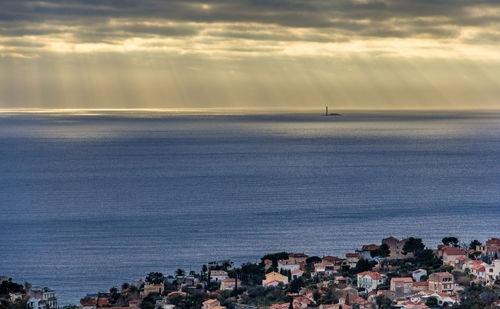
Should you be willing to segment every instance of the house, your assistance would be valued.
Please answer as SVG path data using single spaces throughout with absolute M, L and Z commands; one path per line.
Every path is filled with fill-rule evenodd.
M 303 309 L 307 308 L 312 302 L 311 300 L 305 297 L 299 296 L 300 297 L 295 297 L 293 300 L 293 305 L 294 307 L 297 306 Z
M 472 260 L 467 263 L 463 266 L 464 270 L 469 268 L 470 274 L 474 275 L 477 279 L 482 280 L 486 280 L 486 267 L 489 265 L 484 262 L 480 260 Z
M 162 283 L 154 283 L 152 284 L 145 284 L 143 290 L 141 294 L 142 297 L 146 297 L 150 295 L 151 294 L 156 294 L 156 293 L 161 295 L 163 293 L 164 289 L 164 284 Z
M 279 260 L 278 263 L 278 271 L 280 272 L 286 270 L 284 271 L 289 271 L 291 272 L 295 270 L 299 270 L 300 269 L 300 265 L 293 260 L 289 260 L 289 259 L 287 260 Z
M 347 277 L 340 276 L 336 276 L 334 279 L 334 284 L 341 286 L 347 286 L 351 284 L 351 279 Z
M 274 304 L 270 307 L 268 308 L 273 309 L 289 309 L 290 303 L 286 302 L 288 303 L 284 303 Z M 295 303 L 292 302 L 292 305 L 293 309 L 302 309 L 299 304 Z
M 218 306 L 220 306 L 220 302 L 218 300 L 214 299 L 208 299 L 202 303 L 202 309 L 214 309 Z
M 228 278 L 220 281 L 221 282 L 220 289 L 221 290 L 234 290 L 235 287 L 241 287 L 241 280 L 234 278 Z
M 210 281 L 213 282 L 218 282 L 228 278 L 228 275 L 226 271 L 222 270 L 210 270 Z
M 272 260 L 268 259 L 264 259 L 262 262 L 264 265 L 264 269 L 267 271 L 271 266 L 272 268 Z
M 427 281 L 420 281 L 418 282 L 413 282 L 412 284 L 412 288 L 414 292 L 427 291 L 429 288 L 429 282 Z
M 336 272 L 335 269 L 335 267 L 333 263 L 329 263 L 322 262 L 314 264 L 314 274 L 315 276 L 322 275 L 331 275 Z
M 428 305 L 427 307 L 424 302 L 408 302 L 404 304 L 403 307 L 399 307 L 402 309 L 429 309 Z
M 293 263 L 298 264 L 301 262 L 306 262 L 306 260 L 308 257 L 309 256 L 303 253 L 290 253 L 288 257 L 288 260 L 292 261 Z
M 500 238 L 492 238 L 488 240 L 487 239 L 486 244 L 488 246 L 496 246 L 500 247 Z
M 398 298 L 406 298 L 412 295 L 413 291 L 413 279 L 410 277 L 405 277 L 399 278 L 393 277 L 395 278 L 391 278 L 390 285 L 390 290 L 394 292 L 395 292 L 395 297 Z
M 34 287 L 31 287 L 28 293 L 29 296 L 35 298 L 40 299 L 44 301 L 47 308 L 52 309 L 57 308 L 57 301 L 56 292 L 50 288 L 37 286 L 32 286 Z
M 455 284 L 454 283 L 454 279 L 453 275 L 447 272 L 439 272 L 437 273 L 433 273 L 430 275 L 428 280 L 429 284 L 429 290 L 433 292 L 440 293 L 449 293 L 453 292 Z
M 359 288 L 363 288 L 369 292 L 377 289 L 379 285 L 381 285 L 385 282 L 386 276 L 381 274 L 377 272 L 367 271 L 356 274 L 358 275 L 357 276 L 357 287 Z
M 15 303 L 17 301 L 21 301 L 23 297 L 23 294 L 19 293 L 9 293 L 9 300 L 11 303 Z
M 262 281 L 262 285 L 265 287 L 277 286 L 281 283 L 282 284 L 288 284 L 288 277 L 286 276 L 284 276 L 276 272 L 271 272 L 267 274 L 265 280 Z
M 47 309 L 47 307 L 44 300 L 38 298 L 30 297 L 27 303 L 27 309 Z
M 354 268 L 359 260 L 359 254 L 357 253 L 347 253 L 346 252 L 345 257 L 346 255 L 345 264 L 351 266 L 349 267 Z
M 94 298 L 94 295 L 87 295 L 87 296 L 79 300 L 81 305 L 80 308 L 83 309 L 95 309 L 97 306 L 97 296 L 96 294 Z
M 339 304 L 321 304 L 319 307 L 319 309 L 351 309 L 352 307 L 348 305 L 344 304 L 337 303 Z
M 412 272 L 412 277 L 414 281 L 421 281 L 421 279 L 423 276 L 427 276 L 427 271 L 424 269 L 418 269 Z
M 496 280 L 500 280 L 500 259 L 495 259 L 497 260 L 492 261 L 492 263 L 486 267 L 486 284 L 488 285 L 492 285 L 494 284 Z
M 446 246 L 441 246 L 438 250 L 438 256 L 441 257 L 444 264 L 453 265 L 453 266 L 460 262 L 460 260 L 466 260 L 468 257 L 467 253 L 464 249 Z
M 335 265 L 336 266 L 341 266 L 344 259 L 334 256 L 323 256 L 322 259 L 322 263 L 330 263 Z
M 374 244 L 371 244 L 367 245 L 363 245 L 361 249 L 362 250 L 357 250 L 358 254 L 359 254 L 360 258 L 370 261 L 377 261 L 378 259 L 378 257 L 376 257 L 372 256 L 372 252 L 375 252 L 379 250 L 380 248 L 380 246 Z
M 339 299 L 339 303 L 344 303 L 351 304 L 351 300 L 357 299 L 358 295 L 358 291 L 354 288 L 352 286 L 348 286 L 342 289 L 336 289 L 335 294 L 335 296 Z
M 292 280 L 296 279 L 302 276 L 305 273 L 302 270 L 298 269 L 299 270 L 295 270 L 291 272 L 291 276 Z
M 400 240 L 392 236 L 390 236 L 390 237 L 382 239 L 382 244 L 383 244 L 387 245 L 390 251 L 390 253 L 388 257 L 390 259 L 400 259 L 409 258 L 413 257 L 413 253 L 408 252 L 410 253 L 404 254 L 403 252 L 403 248 L 407 240 L 407 239 Z

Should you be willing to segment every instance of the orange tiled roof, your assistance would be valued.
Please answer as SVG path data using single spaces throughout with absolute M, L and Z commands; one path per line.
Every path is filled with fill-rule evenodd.
M 400 282 L 409 283 L 413 283 L 413 281 L 411 277 L 393 277 L 391 280 L 391 282 Z
M 466 253 L 466 251 L 460 248 L 450 247 L 445 246 L 441 249 L 445 254 L 450 255 L 465 255 Z
M 365 271 L 357 274 L 359 276 L 369 276 L 371 279 L 376 280 L 382 279 L 384 278 L 380 273 L 376 272 L 369 271 Z
M 362 248 L 363 251 L 372 251 L 377 250 L 381 247 L 379 246 L 374 244 L 370 244 L 368 245 L 363 245 Z

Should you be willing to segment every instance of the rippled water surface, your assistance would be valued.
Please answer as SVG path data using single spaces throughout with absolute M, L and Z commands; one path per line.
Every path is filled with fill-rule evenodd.
M 62 303 L 75 303 L 88 292 L 102 291 L 140 277 L 150 271 L 169 273 L 178 268 L 199 270 L 202 264 L 215 259 L 230 258 L 238 262 L 254 261 L 267 252 L 282 250 L 341 255 L 365 243 L 379 242 L 382 237 L 416 235 L 422 237 L 427 244 L 436 245 L 443 236 L 452 235 L 468 240 L 500 236 L 500 113 L 346 113 L 340 117 L 327 117 L 310 114 L 292 115 L 217 115 L 167 114 L 45 115 L 23 114 L 0 116 L 0 273 L 11 276 L 18 282 L 26 281 L 55 288 Z

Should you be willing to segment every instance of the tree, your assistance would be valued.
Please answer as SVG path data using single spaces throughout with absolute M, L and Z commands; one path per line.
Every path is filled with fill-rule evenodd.
M 356 267 L 356 272 L 361 272 L 371 270 L 376 263 L 375 261 L 370 261 L 363 259 L 361 259 L 357 262 Z
M 152 298 L 148 296 L 143 299 L 140 305 L 140 308 L 143 309 L 154 309 L 155 307 L 155 302 Z
M 145 279 L 148 284 L 158 284 L 163 283 L 165 279 L 163 274 L 159 272 L 150 272 L 146 277 Z
M 381 245 L 379 251 L 380 252 L 379 256 L 382 257 L 387 257 L 389 256 L 391 252 L 390 253 L 390 249 L 388 245 L 384 243 L 384 244 Z
M 431 308 L 439 307 L 438 306 L 438 299 L 435 297 L 430 297 L 426 300 L 425 305 Z
M 417 254 L 425 249 L 425 245 L 423 243 L 421 238 L 419 238 L 409 237 L 406 241 L 403 247 L 402 253 L 406 255 L 407 254 L 411 252 L 412 253 Z
M 176 270 L 175 273 L 177 276 L 183 276 L 185 275 L 185 271 L 184 270 L 179 268 L 179 269 Z
M 476 240 L 472 240 L 469 245 L 469 249 L 474 249 L 475 251 L 476 247 L 476 246 L 480 246 L 483 244 L 480 241 Z
M 392 308 L 392 302 L 389 298 L 382 294 L 383 295 L 376 296 L 375 300 L 377 304 L 379 309 L 387 309 Z
M 425 249 L 423 250 L 418 252 L 415 256 L 416 262 L 421 265 L 427 267 L 431 267 L 436 268 L 442 265 L 443 264 L 442 260 L 437 257 L 431 249 Z
M 303 279 L 300 276 L 299 278 L 292 280 L 289 285 L 288 290 L 289 293 L 298 293 L 302 287 L 303 287 L 304 283 Z
M 458 238 L 454 237 L 445 237 L 442 239 L 442 243 L 446 246 L 458 247 L 459 242 Z
M 125 282 L 124 282 L 121 287 L 123 289 L 121 290 L 126 290 L 130 287 L 129 283 Z

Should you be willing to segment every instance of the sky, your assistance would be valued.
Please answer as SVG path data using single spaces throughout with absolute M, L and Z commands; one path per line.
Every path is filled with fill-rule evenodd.
M 325 104 L 331 109 L 495 109 L 500 107 L 500 1 L 496 0 L 263 0 L 219 0 L 215 1 L 179 0 L 158 1 L 148 0 L 48 0 L 42 1 L 2 0 L 0 6 L 0 109 L 37 108 L 188 108 L 324 109 Z

